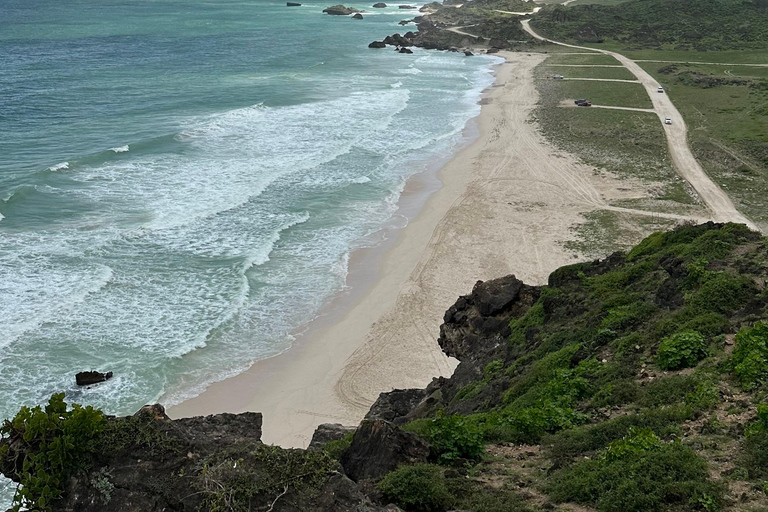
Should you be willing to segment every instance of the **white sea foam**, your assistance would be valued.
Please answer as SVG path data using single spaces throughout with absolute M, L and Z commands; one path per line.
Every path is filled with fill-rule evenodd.
M 115 153 L 123 153 L 128 152 L 130 148 L 129 145 L 124 145 L 118 147 L 110 148 L 110 151 L 112 151 Z
M 403 71 L 389 65 L 376 75 L 357 71 L 343 78 L 357 92 L 329 95 L 341 81 L 329 75 L 316 102 L 276 107 L 258 105 L 186 121 L 171 150 L 144 151 L 91 166 L 77 164 L 69 174 L 82 187 L 67 189 L 67 195 L 88 204 L 88 214 L 50 230 L 4 239 L 4 248 L 17 259 L 0 261 L 0 295 L 19 305 L 17 316 L 0 315 L 17 323 L 16 342 L 5 350 L 0 390 L 14 390 L 8 403 L 18 404 L 57 389 L 68 389 L 72 366 L 108 366 L 117 376 L 99 391 L 74 390 L 89 402 L 126 412 L 167 390 L 168 404 L 202 389 L 209 382 L 243 368 L 251 361 L 275 354 L 289 346 L 291 330 L 314 316 L 328 297 L 345 286 L 349 251 L 360 244 L 375 243 L 383 222 L 395 215 L 403 182 L 433 156 L 443 154 L 454 144 L 466 120 L 477 112 L 478 87 L 487 81 L 481 60 L 434 55 Z M 45 375 L 33 391 L 20 385 L 32 370 L 22 347 L 35 345 Z M 92 269 L 111 268 L 109 279 L 100 281 Z M 30 278 L 26 281 L 4 273 L 6 268 Z M 24 321 L 38 318 L 40 322 L 24 325 Z M 13 283 L 13 293 L 2 287 Z
M 49 171 L 55 172 L 69 169 L 69 163 L 67 162 L 62 162 L 48 168 Z

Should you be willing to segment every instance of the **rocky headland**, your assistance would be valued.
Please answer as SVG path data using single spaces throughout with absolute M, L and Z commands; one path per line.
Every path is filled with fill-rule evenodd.
M 159 405 L 145 407 L 132 417 L 112 418 L 90 408 L 67 408 L 59 394 L 44 408 L 25 409 L 1 427 L 0 472 L 23 485 L 16 501 L 20 506 L 45 511 L 339 511 L 488 511 L 579 510 L 743 510 L 765 507 L 768 501 L 758 484 L 768 475 L 768 405 L 763 405 L 768 374 L 768 240 L 741 225 L 707 223 L 653 234 L 627 253 L 560 268 L 551 274 L 547 286 L 530 286 L 511 276 L 478 283 L 446 312 L 438 341 L 443 351 L 461 362 L 451 378 L 437 378 L 425 389 L 397 390 L 382 394 L 359 426 L 321 425 L 307 450 L 287 449 L 262 444 L 260 413 L 224 414 L 171 421 Z

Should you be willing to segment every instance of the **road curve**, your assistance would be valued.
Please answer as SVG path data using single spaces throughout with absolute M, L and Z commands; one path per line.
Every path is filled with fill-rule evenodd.
M 643 84 L 653 104 L 654 110 L 662 122 L 666 116 L 671 118 L 672 124 L 662 124 L 668 143 L 669 152 L 675 168 L 679 175 L 688 181 L 712 213 L 712 218 L 717 221 L 742 223 L 757 231 L 757 226 L 749 219 L 738 211 L 730 198 L 706 173 L 695 158 L 689 147 L 687 139 L 687 127 L 683 118 L 666 93 L 657 93 L 659 84 L 653 77 L 632 60 L 620 54 L 609 51 L 568 44 L 544 38 L 531 29 L 528 20 L 521 20 L 522 28 L 536 39 L 567 47 L 594 51 L 609 55 L 617 59 Z

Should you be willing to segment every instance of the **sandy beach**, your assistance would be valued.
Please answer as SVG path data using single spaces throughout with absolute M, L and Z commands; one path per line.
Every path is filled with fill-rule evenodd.
M 599 209 L 646 215 L 642 212 L 607 206 L 615 199 L 647 197 L 646 186 L 596 172 L 573 157 L 554 148 L 544 140 L 530 116 L 538 101 L 532 70 L 546 57 L 541 54 L 505 53 L 506 63 L 499 66 L 495 84 L 485 93 L 481 115 L 475 119 L 479 136 L 438 171 L 443 186 L 429 197 L 420 212 L 377 257 L 364 252 L 351 255 L 350 275 L 364 276 L 352 301 L 310 324 L 289 350 L 278 356 L 258 362 L 242 374 L 212 385 L 203 394 L 168 410 L 172 418 L 228 412 L 256 411 L 264 413 L 264 441 L 286 447 L 306 447 L 318 423 L 358 424 L 379 394 L 395 388 L 425 387 L 434 377 L 450 375 L 456 363 L 442 354 L 436 341 L 444 312 L 460 295 L 468 293 L 476 281 L 513 274 L 531 284 L 543 284 L 551 271 L 580 257 L 564 248 L 563 242 L 573 238 L 573 227 L 583 219 L 582 214 Z M 407 187 L 419 187 L 418 177 Z

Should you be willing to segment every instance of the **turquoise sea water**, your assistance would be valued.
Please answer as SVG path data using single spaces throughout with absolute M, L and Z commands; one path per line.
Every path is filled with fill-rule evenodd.
M 461 140 L 461 129 L 478 111 L 479 92 L 491 83 L 495 58 L 415 50 L 413 56 L 366 48 L 370 41 L 404 29 L 396 23 L 417 13 L 392 7 L 376 11 L 367 3 L 346 4 L 371 11 L 363 21 L 321 14 L 330 3 L 313 0 L 291 9 L 284 2 L 243 0 L 0 0 L 0 398 L 0 418 L 9 416 L 22 404 L 38 403 L 57 390 L 66 390 L 69 400 L 98 405 L 110 413 L 125 414 L 164 395 L 172 403 L 197 393 L 207 384 L 290 345 L 290 331 L 313 317 L 330 295 L 344 287 L 349 252 L 391 219 L 405 178 L 424 169 L 429 158 L 444 155 Z M 114 370 L 115 379 L 89 390 L 75 389 L 73 374 L 84 369 Z

